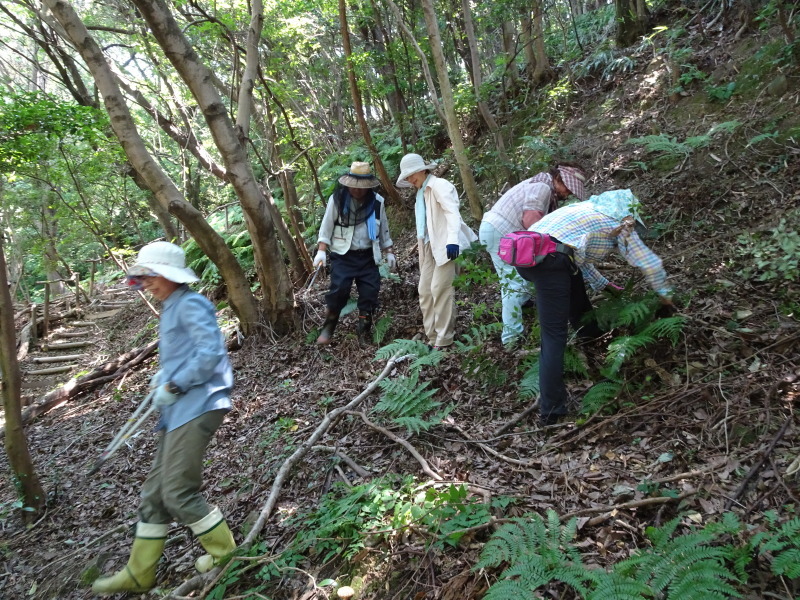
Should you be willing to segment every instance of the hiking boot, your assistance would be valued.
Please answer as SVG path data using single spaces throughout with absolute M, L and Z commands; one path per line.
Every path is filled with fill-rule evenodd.
M 339 320 L 339 312 L 334 312 L 328 309 L 325 316 L 325 320 L 319 335 L 316 341 L 316 345 L 325 345 L 329 344 Z
M 369 345 L 372 341 L 372 313 L 367 312 L 363 312 L 359 314 L 356 331 L 360 345 Z
M 139 522 L 136 531 L 128 562 L 122 570 L 111 576 L 98 578 L 92 585 L 92 590 L 95 594 L 104 596 L 122 593 L 145 593 L 155 586 L 157 565 L 163 551 L 169 526 L 160 524 L 152 524 Z

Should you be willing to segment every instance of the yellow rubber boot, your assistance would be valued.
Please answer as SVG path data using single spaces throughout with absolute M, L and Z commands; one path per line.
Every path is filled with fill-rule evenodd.
M 207 553 L 196 560 L 195 567 L 199 573 L 204 573 L 209 571 L 218 564 L 224 558 L 230 554 L 237 548 L 232 534 L 219 508 L 215 507 L 207 516 L 189 526 Z
M 140 593 L 147 592 L 155 585 L 157 565 L 163 551 L 169 526 L 165 524 L 150 524 L 141 522 L 137 524 L 135 537 L 128 562 L 122 570 L 112 576 L 99 578 L 92 584 L 92 591 L 99 595 L 108 595 L 125 592 Z

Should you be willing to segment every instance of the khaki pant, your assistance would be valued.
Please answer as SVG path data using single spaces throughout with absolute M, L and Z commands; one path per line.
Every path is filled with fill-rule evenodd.
M 183 524 L 189 524 L 201 520 L 210 513 L 211 509 L 200 493 L 202 482 L 203 462 L 206 449 L 211 439 L 223 420 L 226 410 L 214 410 L 204 413 L 175 430 L 168 432 L 162 431 L 154 462 L 142 488 L 139 515 L 140 521 L 153 524 L 166 524 L 175 520 Z
M 450 346 L 453 342 L 456 312 L 455 306 L 453 282 L 456 272 L 456 266 L 454 261 L 449 261 L 443 265 L 437 266 L 430 248 L 430 243 L 418 244 L 419 252 L 420 278 L 418 288 L 420 306 L 422 313 L 424 330 L 430 344 L 438 346 Z

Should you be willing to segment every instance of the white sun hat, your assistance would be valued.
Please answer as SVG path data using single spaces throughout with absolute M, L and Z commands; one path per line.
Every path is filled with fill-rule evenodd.
M 436 167 L 435 163 L 426 164 L 423 158 L 418 154 L 411 153 L 404 155 L 400 162 L 400 174 L 397 180 L 397 187 L 413 187 L 410 183 L 406 181 L 407 177 L 421 171 L 428 170 L 432 170 Z
M 164 241 L 157 241 L 143 247 L 139 252 L 136 263 L 128 271 L 128 276 L 145 276 L 160 275 L 171 281 L 178 283 L 186 283 L 195 282 L 200 280 L 191 269 L 185 266 L 185 254 L 182 248 L 174 244 Z

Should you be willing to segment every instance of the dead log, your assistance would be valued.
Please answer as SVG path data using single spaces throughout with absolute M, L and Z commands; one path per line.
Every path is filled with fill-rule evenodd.
M 70 325 L 74 327 L 81 327 L 96 326 L 96 323 L 93 321 L 75 321 L 70 324 Z
M 64 349 L 69 349 L 80 348 L 88 346 L 94 345 L 94 342 L 88 341 L 84 341 L 80 342 L 70 342 L 60 343 L 46 344 L 42 345 L 42 350 L 47 352 L 48 351 L 56 351 Z
M 22 414 L 22 422 L 23 426 L 52 409 L 76 397 L 82 393 L 93 389 L 107 382 L 112 381 L 143 362 L 154 352 L 158 344 L 158 339 L 144 346 L 136 348 L 77 378 L 72 379 L 61 387 L 48 393 L 35 403 L 24 410 Z M 0 430 L 0 440 L 5 435 L 5 431 Z
M 26 358 L 30 345 L 31 340 L 32 324 L 28 323 L 22 330 L 18 339 L 19 345 L 17 353 L 17 361 L 20 362 Z
M 79 338 L 84 337 L 90 333 L 92 333 L 88 331 L 82 332 L 56 332 L 52 335 L 59 337 L 70 338 Z
M 52 374 L 68 372 L 78 365 L 73 364 L 71 365 L 61 365 L 63 366 L 52 367 L 34 371 L 29 371 L 24 374 L 27 376 L 34 376 Z
M 32 362 L 37 363 L 47 363 L 66 362 L 74 360 L 79 360 L 86 357 L 86 354 L 75 354 L 73 355 L 66 355 L 51 357 L 36 357 L 32 358 Z

